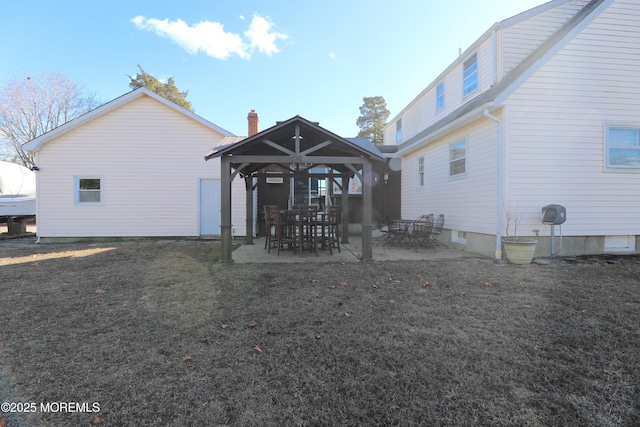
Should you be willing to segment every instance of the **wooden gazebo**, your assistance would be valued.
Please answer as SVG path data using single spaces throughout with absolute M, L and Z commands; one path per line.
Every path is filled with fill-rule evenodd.
M 221 262 L 232 262 L 231 253 L 232 228 L 231 219 L 231 182 L 239 176 L 245 179 L 246 199 L 247 243 L 252 243 L 253 217 L 253 200 L 254 180 L 267 168 L 275 166 L 281 171 L 284 178 L 303 176 L 308 176 L 311 168 L 326 167 L 328 171 L 325 175 L 331 179 L 338 178 L 344 186 L 341 197 L 343 212 L 342 237 L 348 241 L 348 219 L 349 199 L 346 187 L 351 177 L 358 176 L 362 184 L 362 261 L 372 260 L 372 188 L 379 180 L 372 172 L 372 161 L 386 161 L 380 151 L 367 139 L 347 139 L 339 136 L 300 116 L 296 116 L 234 144 L 216 147 L 204 159 L 221 158 L 221 237 L 222 247 Z

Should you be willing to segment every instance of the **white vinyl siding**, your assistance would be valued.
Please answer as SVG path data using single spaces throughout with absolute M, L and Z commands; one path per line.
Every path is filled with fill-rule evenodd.
M 103 115 L 95 118 L 44 144 L 38 155 L 38 195 L 37 199 L 38 233 L 41 237 L 115 237 L 138 236 L 197 236 L 199 232 L 198 212 L 199 208 L 199 179 L 220 179 L 220 159 L 205 161 L 204 156 L 224 138 L 218 132 L 147 96 L 141 96 Z M 75 203 L 76 194 L 74 177 L 97 177 L 102 179 L 103 205 L 97 209 L 87 209 Z M 236 178 L 232 184 L 232 220 L 236 235 L 245 235 L 245 192 L 243 180 Z
M 554 7 L 550 5 L 542 7 L 542 11 L 525 18 L 517 16 L 513 19 L 514 23 L 506 22 L 504 28 L 496 31 L 495 42 L 491 33 L 485 35 L 484 39 L 479 39 L 473 47 L 439 76 L 397 115 L 403 119 L 403 140 L 406 141 L 459 107 L 473 97 L 487 90 L 497 81 L 514 68 L 547 38 L 580 10 L 590 0 L 571 0 L 560 4 Z M 473 80 L 468 82 L 471 86 L 464 92 L 464 62 L 469 60 L 474 53 L 477 58 L 477 90 L 469 90 L 473 85 Z M 384 144 L 396 144 L 396 121 L 392 119 L 384 130 Z M 446 91 L 444 108 L 438 109 L 438 84 L 443 84 Z
M 490 88 L 494 82 L 489 77 L 493 76 L 492 69 L 495 65 L 491 36 L 478 42 L 478 46 L 472 51 L 477 52 L 478 63 L 477 78 L 478 89 L 467 97 L 463 96 L 463 64 L 462 60 L 451 65 L 449 69 L 435 80 L 393 119 L 387 125 L 384 129 L 384 144 L 396 144 L 396 121 L 402 118 L 402 136 L 403 142 L 410 139 L 420 132 L 456 109 L 473 97 Z M 444 98 L 444 105 L 441 109 L 437 110 L 437 88 L 438 84 L 443 84 L 445 93 Z
M 383 132 L 383 143 L 386 145 L 398 144 L 397 143 L 395 139 L 395 126 L 388 125 L 384 127 Z
M 507 100 L 509 107 L 509 122 L 508 145 L 505 151 L 507 196 L 514 205 L 517 201 L 528 209 L 520 227 L 524 230 L 540 229 L 542 235 L 549 234 L 549 227 L 540 227 L 540 208 L 553 202 L 567 207 L 567 220 L 562 229 L 564 236 L 595 236 L 640 235 L 640 222 L 637 217 L 640 210 L 640 174 L 622 170 L 618 173 L 607 173 L 606 164 L 607 147 L 606 124 L 637 123 L 640 112 L 640 64 L 638 58 L 640 10 L 636 1 L 615 1 L 510 96 Z
M 512 70 L 545 40 L 571 18 L 583 7 L 587 4 L 589 0 L 573 0 L 516 23 L 505 28 L 502 32 L 502 44 L 503 76 Z
M 425 148 L 403 158 L 402 179 L 402 217 L 413 218 L 432 212 L 436 214 L 444 213 L 446 217 L 445 228 L 488 234 L 495 233 L 496 199 L 496 143 L 497 127 L 494 122 L 484 119 L 473 125 L 462 129 L 430 144 Z M 473 148 L 473 155 L 467 163 L 468 178 L 464 179 L 449 179 L 449 142 L 466 139 Z M 415 184 L 415 172 L 418 167 L 419 158 L 424 158 L 425 186 L 420 191 Z
M 474 123 L 461 125 L 440 136 L 431 135 L 404 150 L 402 177 L 402 216 L 410 218 L 430 212 L 446 214 L 445 228 L 469 235 L 469 244 L 474 245 L 478 234 L 495 235 L 501 210 L 497 205 L 497 194 L 503 194 L 502 205 L 520 207 L 523 215 L 518 234 L 548 236 L 551 228 L 540 223 L 541 207 L 550 204 L 561 204 L 567 208 L 567 222 L 562 225 L 562 234 L 583 247 L 586 254 L 604 244 L 605 250 L 633 249 L 640 232 L 638 217 L 640 210 L 640 175 L 635 168 L 608 168 L 610 151 L 617 149 L 609 143 L 608 127 L 640 128 L 640 66 L 638 51 L 640 44 L 640 6 L 636 0 L 606 0 L 539 61 L 541 65 L 524 74 L 516 89 L 491 110 L 502 122 L 502 134 L 498 133 L 498 124 L 479 117 Z M 487 47 L 492 36 L 477 42 L 402 111 L 405 141 L 421 132 L 468 100 L 462 94 L 463 62 L 478 47 L 480 94 L 494 83 L 493 76 L 499 80 L 587 4 L 590 0 L 556 0 L 504 21 L 495 31 L 496 60 Z M 465 179 L 450 179 L 450 143 L 468 137 L 468 148 Z M 427 187 L 418 195 L 414 182 L 417 159 L 424 155 Z M 437 85 L 445 81 L 447 102 L 442 112 L 436 113 Z M 499 163 L 503 165 L 501 184 L 495 179 Z M 622 144 L 633 145 L 634 135 L 628 134 Z M 498 160 L 497 143 L 503 141 L 502 152 Z M 497 66 L 494 74 L 489 66 Z

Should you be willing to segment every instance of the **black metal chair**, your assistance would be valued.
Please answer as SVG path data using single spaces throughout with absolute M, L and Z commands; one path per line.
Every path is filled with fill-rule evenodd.
M 401 220 L 394 220 L 387 217 L 386 224 L 386 229 L 383 228 L 381 231 L 383 234 L 382 244 L 388 246 L 392 246 L 400 244 L 405 244 L 408 240 L 410 236 L 410 222 Z
M 440 242 L 438 238 L 442 233 L 445 221 L 445 214 L 440 214 L 434 222 L 433 229 L 431 235 L 431 240 L 434 245 L 441 245 L 447 247 L 444 243 Z
M 422 215 L 415 221 L 413 225 L 412 236 L 412 241 L 415 247 L 416 251 L 419 246 L 424 247 L 430 247 L 436 250 L 434 245 L 432 242 L 432 235 L 434 224 L 432 215 Z

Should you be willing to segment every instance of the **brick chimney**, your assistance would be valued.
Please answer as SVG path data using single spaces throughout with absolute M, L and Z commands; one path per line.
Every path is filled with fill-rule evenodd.
M 248 114 L 247 118 L 248 122 L 248 137 L 250 137 L 258 133 L 258 128 L 259 120 L 258 115 L 254 109 L 252 109 Z

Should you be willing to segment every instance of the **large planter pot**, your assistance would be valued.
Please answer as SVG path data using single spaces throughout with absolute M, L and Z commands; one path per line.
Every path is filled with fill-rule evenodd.
M 513 264 L 528 264 L 532 261 L 535 251 L 537 240 L 529 238 L 505 238 L 503 241 L 503 245 L 508 261 Z

